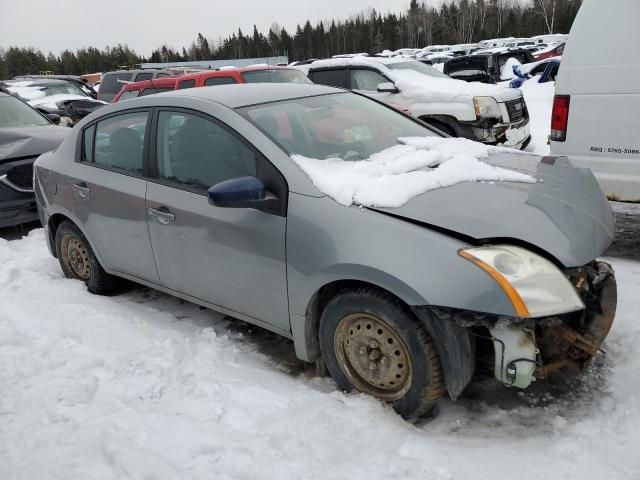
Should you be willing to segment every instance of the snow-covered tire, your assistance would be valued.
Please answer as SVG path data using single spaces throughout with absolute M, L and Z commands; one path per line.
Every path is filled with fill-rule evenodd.
M 372 395 L 391 404 L 396 411 L 406 419 L 415 419 L 432 414 L 438 401 L 445 391 L 443 371 L 438 353 L 433 342 L 422 325 L 407 306 L 393 296 L 371 288 L 359 288 L 340 293 L 327 303 L 321 315 L 319 334 L 321 353 L 329 372 L 340 388 L 348 392 L 355 390 Z
M 76 225 L 69 221 L 63 221 L 56 230 L 55 241 L 56 253 L 65 277 L 83 281 L 91 293 L 102 295 L 106 294 L 113 290 L 115 283 L 115 277 L 105 272 L 95 255 L 88 241 Z

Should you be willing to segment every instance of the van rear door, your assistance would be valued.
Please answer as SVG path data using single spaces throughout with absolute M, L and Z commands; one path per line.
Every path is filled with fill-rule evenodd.
M 640 115 L 640 84 L 637 80 L 640 76 L 640 36 L 637 32 L 637 27 L 630 19 L 640 17 L 640 3 L 636 0 L 618 0 L 614 9 L 606 2 L 595 0 L 585 0 L 575 20 L 565 49 L 556 84 L 556 97 L 567 99 L 557 104 L 568 105 L 568 115 L 566 125 L 566 135 L 552 136 L 551 150 L 554 155 L 567 155 L 575 165 L 592 169 L 601 187 L 610 198 L 627 201 L 640 201 Z M 592 38 L 597 31 L 599 39 L 595 43 Z M 558 118 L 559 112 L 554 112 Z

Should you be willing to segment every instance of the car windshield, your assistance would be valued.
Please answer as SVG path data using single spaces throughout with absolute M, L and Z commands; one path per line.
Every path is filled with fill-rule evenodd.
M 316 159 L 338 158 L 355 161 L 365 159 L 376 153 L 398 144 L 398 139 L 402 137 L 413 137 L 436 136 L 433 131 L 399 112 L 359 95 L 345 92 L 341 93 L 294 99 L 247 107 L 240 110 L 244 115 L 290 154 L 297 154 Z
M 242 73 L 242 77 L 246 83 L 293 83 L 308 84 L 312 83 L 303 73 L 298 70 L 292 69 L 270 69 L 266 70 L 262 70 L 250 71 Z
M 447 76 L 439 71 L 420 62 L 416 61 L 409 61 L 405 62 L 393 63 L 386 65 L 389 69 L 394 70 L 412 70 L 422 74 L 440 78 L 447 78 Z
M 0 96 L 0 128 L 9 128 L 33 126 L 43 126 L 50 125 L 50 122 L 38 113 L 32 108 L 20 100 L 11 96 Z
M 62 94 L 75 95 L 84 96 L 88 96 L 82 89 L 71 83 L 65 83 L 63 84 L 59 84 L 42 87 L 40 89 L 45 92 L 45 96 L 50 96 Z

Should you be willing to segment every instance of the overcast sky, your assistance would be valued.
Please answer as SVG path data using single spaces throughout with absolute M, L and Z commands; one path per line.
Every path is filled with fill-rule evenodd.
M 206 38 L 217 39 L 229 35 L 240 27 L 246 33 L 251 33 L 254 24 L 265 33 L 274 21 L 290 31 L 308 18 L 313 22 L 333 18 L 343 19 L 354 13 L 372 7 L 384 13 L 390 11 L 398 13 L 408 7 L 409 0 L 156 0 L 115 0 L 86 2 L 78 0 L 0 0 L 0 46 L 6 48 L 10 46 L 35 47 L 46 53 L 91 46 L 101 48 L 119 43 L 126 44 L 147 57 L 152 50 L 165 43 L 174 47 L 189 46 L 200 31 Z

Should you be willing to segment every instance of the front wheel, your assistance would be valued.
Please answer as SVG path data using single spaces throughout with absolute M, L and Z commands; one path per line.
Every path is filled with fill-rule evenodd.
M 342 293 L 330 300 L 322 314 L 320 324 L 320 345 L 323 358 L 331 375 L 341 389 L 348 391 L 357 390 L 392 404 L 395 410 L 406 419 L 418 418 L 430 414 L 445 391 L 443 373 L 439 357 L 432 340 L 408 307 L 392 296 L 372 289 L 363 288 Z
M 91 293 L 98 294 L 107 294 L 113 289 L 116 278 L 104 271 L 86 238 L 75 224 L 69 221 L 64 221 L 58 226 L 55 236 L 56 253 L 62 269 L 66 277 L 80 280 L 84 282 Z

